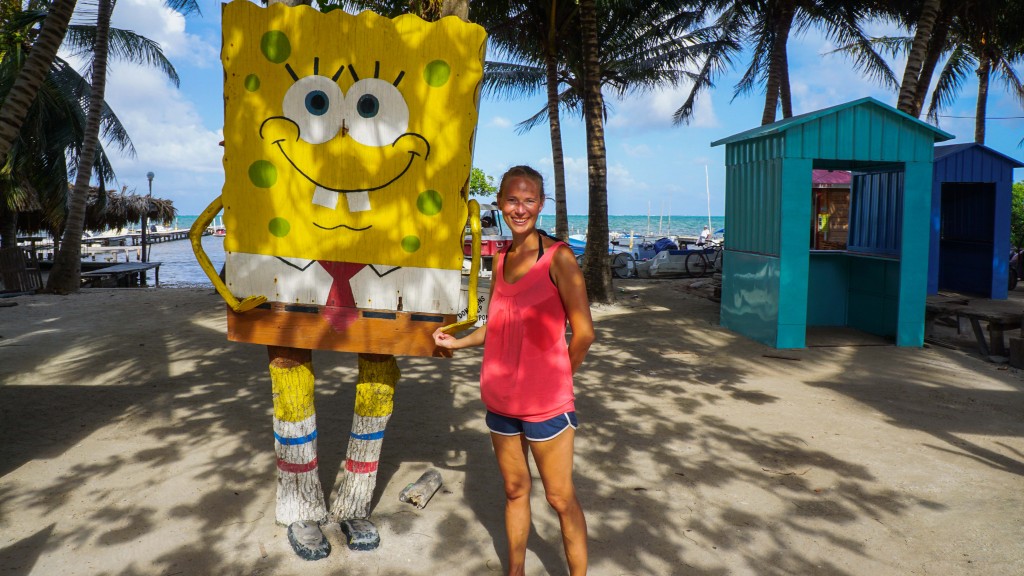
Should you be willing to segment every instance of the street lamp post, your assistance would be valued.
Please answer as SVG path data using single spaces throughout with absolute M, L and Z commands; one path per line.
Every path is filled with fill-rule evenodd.
M 152 185 L 155 174 L 151 171 L 146 174 L 149 185 L 149 192 L 147 196 L 146 207 L 141 220 L 142 225 L 141 240 L 141 258 L 142 262 L 148 262 L 147 245 L 148 214 L 150 209 L 150 200 L 152 196 Z

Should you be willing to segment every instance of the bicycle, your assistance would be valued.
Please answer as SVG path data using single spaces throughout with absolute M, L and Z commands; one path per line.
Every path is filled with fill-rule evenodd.
M 706 244 L 704 248 L 688 254 L 684 262 L 684 268 L 688 276 L 698 278 L 702 277 L 706 274 L 709 267 L 718 272 L 722 271 L 723 246 L 721 242 L 711 241 Z M 713 255 L 709 258 L 707 252 L 708 249 L 713 250 Z
M 628 278 L 633 274 L 634 268 L 632 255 L 628 253 L 616 253 L 612 258 L 611 266 L 613 276 L 621 279 Z
M 634 275 L 634 259 L 630 253 L 616 253 L 611 256 L 611 270 L 614 277 L 622 279 L 628 278 Z M 577 263 L 582 269 L 583 265 L 583 254 L 581 253 L 576 256 Z

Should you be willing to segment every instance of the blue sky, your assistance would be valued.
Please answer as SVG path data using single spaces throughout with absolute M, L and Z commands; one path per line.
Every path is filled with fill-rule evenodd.
M 113 62 L 105 97 L 130 133 L 138 153 L 135 159 L 114 156 L 113 161 L 120 185 L 144 194 L 147 190 L 146 172 L 154 171 L 153 195 L 173 200 L 181 215 L 196 215 L 218 196 L 224 183 L 219 143 L 223 136 L 222 72 L 220 65 L 220 2 L 199 0 L 203 15 L 183 17 L 162 7 L 158 0 L 118 0 L 113 26 L 135 31 L 161 43 L 182 79 L 178 89 L 154 70 Z M 711 142 L 759 125 L 764 96 L 757 94 L 731 99 L 738 72 L 720 79 L 715 90 L 704 94 L 698 102 L 696 118 L 690 125 L 673 126 L 671 116 L 686 97 L 688 86 L 618 99 L 605 94 L 611 109 L 606 125 L 609 213 L 613 215 L 647 214 L 706 215 L 705 165 L 709 176 L 711 213 L 718 216 L 724 213 L 724 147 L 710 147 Z M 857 74 L 843 57 L 826 54 L 833 46 L 815 33 L 791 36 L 789 47 L 794 113 L 800 114 L 868 96 L 894 106 L 896 96 Z M 543 107 L 543 94 L 522 101 L 481 101 L 474 164 L 497 179 L 508 166 L 525 163 L 539 168 L 553 188 L 550 138 L 544 125 L 524 135 L 516 135 L 515 124 Z M 565 117 L 563 124 L 569 214 L 587 213 L 587 167 L 584 128 L 580 118 Z M 1024 160 L 1024 150 L 1016 146 L 1024 136 L 1024 118 L 988 121 L 986 145 L 1008 156 Z M 968 80 L 959 101 L 945 114 L 969 118 L 942 118 L 940 128 L 958 137 L 952 143 L 972 141 L 976 83 Z M 990 91 L 988 111 L 990 117 L 1024 116 L 1022 107 L 996 83 Z M 892 69 L 902 75 L 903 62 L 895 62 Z M 1015 171 L 1015 180 L 1024 179 L 1024 170 Z M 553 213 L 553 202 L 544 211 Z

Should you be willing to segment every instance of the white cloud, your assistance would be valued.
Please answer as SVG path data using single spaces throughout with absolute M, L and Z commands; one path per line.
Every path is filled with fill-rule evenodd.
M 487 125 L 492 127 L 506 129 L 512 126 L 513 122 L 508 119 L 500 116 L 494 116 Z
M 119 0 L 113 15 L 112 25 L 116 27 L 131 30 L 159 43 L 164 51 L 165 56 L 177 65 L 185 62 L 198 66 L 219 65 L 219 39 L 212 43 L 186 31 L 186 21 L 185 17 L 167 8 L 161 0 Z M 203 16 L 207 19 L 215 14 L 219 19 L 219 6 L 211 15 L 209 9 Z
M 207 128 L 200 113 L 200 106 L 222 106 L 219 81 L 211 86 L 197 81 L 188 95 L 173 86 L 166 76 L 157 70 L 119 61 L 111 61 L 108 72 L 105 99 L 125 127 L 135 146 L 137 158 L 122 157 L 113 147 L 107 150 L 118 178 L 118 185 L 144 194 L 148 188 L 146 172 L 154 171 L 153 194 L 174 201 L 181 214 L 195 214 L 220 193 L 223 184 L 222 149 L 218 144 L 223 139 L 221 127 Z M 183 76 L 190 68 L 219 69 L 219 48 L 186 31 L 186 18 L 164 7 L 159 0 L 121 0 L 115 8 L 111 26 L 133 31 L 160 43 L 165 55 Z M 78 70 L 85 70 L 88 62 L 72 61 Z M 89 21 L 85 13 L 75 16 L 78 22 Z
M 640 95 L 626 96 L 622 99 L 608 97 L 611 109 L 607 125 L 611 129 L 627 133 L 648 131 L 654 129 L 673 129 L 673 115 L 689 96 L 690 86 L 670 87 Z M 695 103 L 694 117 L 688 126 L 699 127 L 714 127 L 718 125 L 718 120 L 715 114 L 710 93 L 706 92 L 700 95 Z

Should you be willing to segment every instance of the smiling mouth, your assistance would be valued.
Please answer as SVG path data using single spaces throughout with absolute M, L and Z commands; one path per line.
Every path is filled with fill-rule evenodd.
M 342 224 L 337 226 L 330 227 L 321 225 L 313 221 L 313 225 L 316 227 L 326 231 L 332 231 L 337 230 L 343 228 L 352 231 L 360 232 L 365 231 L 373 227 L 372 225 L 360 228 L 356 228 L 346 225 Z
M 415 160 L 420 154 L 415 151 L 408 151 L 409 157 L 408 161 L 398 174 L 383 184 L 374 187 L 354 189 L 336 188 L 322 184 L 305 173 L 289 156 L 282 146 L 283 138 L 272 142 L 272 145 L 276 145 L 282 155 L 293 168 L 297 172 L 304 178 L 315 186 L 312 203 L 333 210 L 337 209 L 339 201 L 344 198 L 346 202 L 347 208 L 350 213 L 369 211 L 371 207 L 369 192 L 380 190 L 389 186 L 403 177 L 410 168 Z
M 415 159 L 421 155 L 415 151 L 408 152 L 409 156 L 409 160 L 402 170 L 395 176 L 383 184 L 369 188 L 359 188 L 355 189 L 335 188 L 321 183 L 317 181 L 304 172 L 288 155 L 281 144 L 285 140 L 281 139 L 271 143 L 276 145 L 283 156 L 294 169 L 306 179 L 321 189 L 327 191 L 341 194 L 364 193 L 371 192 L 385 188 L 402 178 L 412 165 Z

